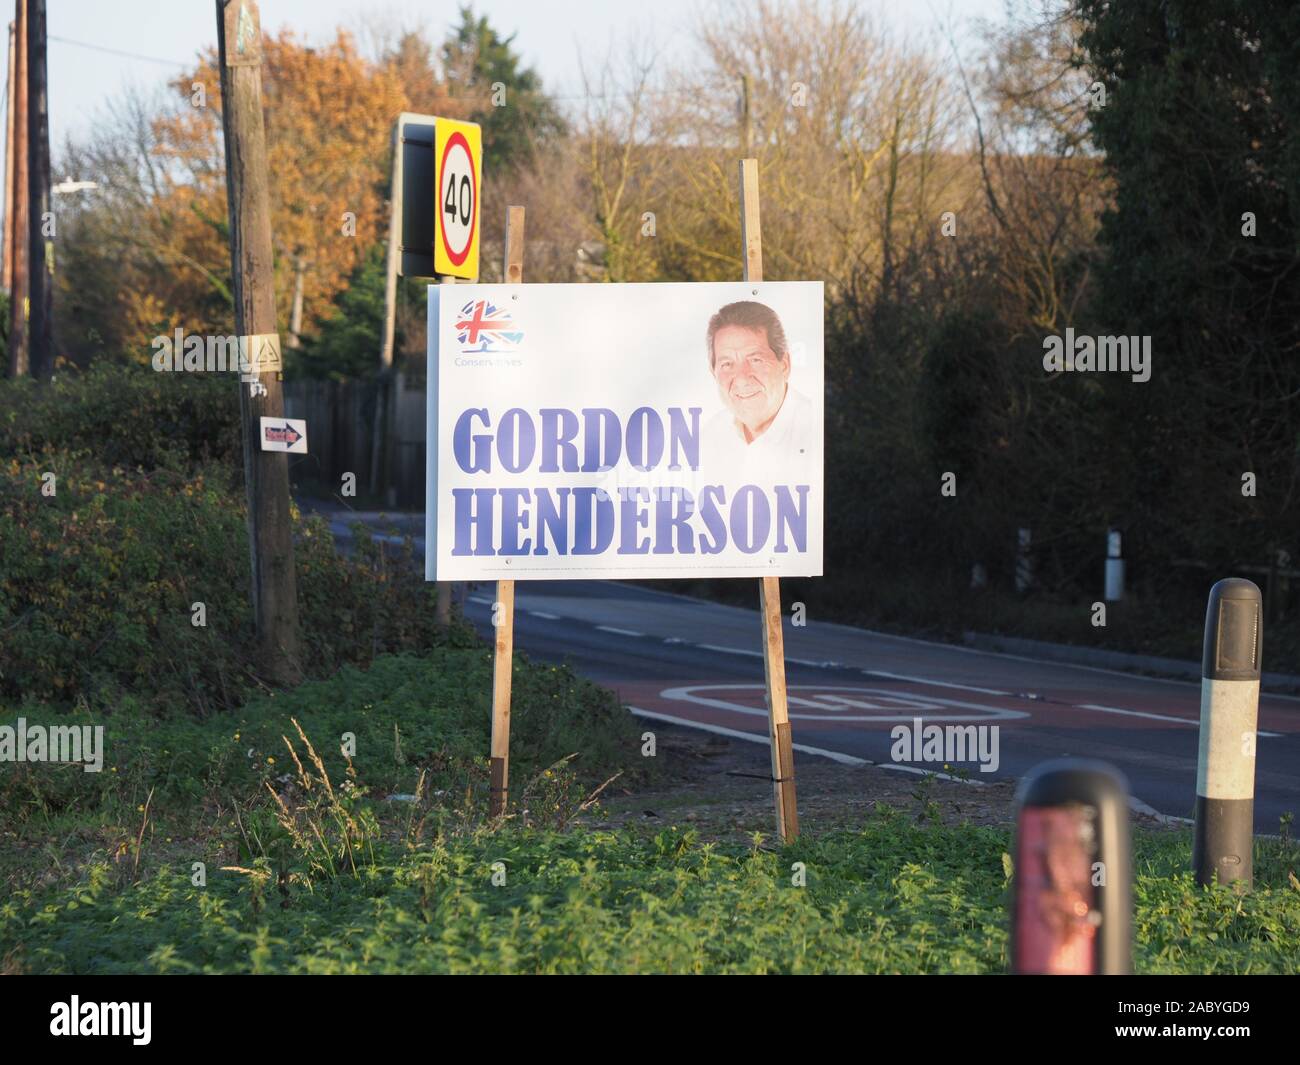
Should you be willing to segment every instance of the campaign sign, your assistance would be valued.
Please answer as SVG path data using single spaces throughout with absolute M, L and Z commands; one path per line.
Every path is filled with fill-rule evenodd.
M 430 286 L 426 578 L 433 580 L 814 576 L 822 573 L 823 508 L 823 285 L 819 282 L 740 282 L 734 283 L 454 285 Z

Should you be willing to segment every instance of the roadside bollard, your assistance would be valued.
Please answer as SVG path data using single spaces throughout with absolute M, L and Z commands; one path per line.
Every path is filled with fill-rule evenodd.
M 1032 531 L 1028 528 L 1019 528 L 1017 535 L 1017 552 L 1015 570 L 1015 588 L 1018 593 L 1028 592 L 1034 585 L 1033 559 L 1030 553 L 1032 542 Z
M 1099 761 L 1064 758 L 1037 766 L 1022 782 L 1017 795 L 1017 822 L 1011 902 L 1010 970 L 1017 974 L 1062 975 L 1125 975 L 1131 973 L 1131 866 L 1127 783 L 1117 769 Z
M 1248 579 L 1230 578 L 1216 582 L 1210 593 L 1205 624 L 1193 859 L 1196 881 L 1204 886 L 1217 880 L 1249 890 L 1253 876 L 1253 803 L 1263 618 L 1261 589 Z
M 1107 538 L 1107 556 L 1105 561 L 1104 582 L 1104 599 L 1108 602 L 1122 601 L 1124 597 L 1125 565 L 1121 552 L 1122 542 L 1122 535 L 1119 530 L 1110 529 Z

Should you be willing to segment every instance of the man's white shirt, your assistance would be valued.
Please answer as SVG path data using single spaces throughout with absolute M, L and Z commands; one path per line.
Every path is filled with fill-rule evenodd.
M 712 416 L 705 423 L 702 438 L 706 468 L 726 470 L 729 482 L 765 485 L 809 483 L 816 439 L 812 405 L 807 397 L 788 386 L 781 406 L 768 428 L 751 442 L 747 441 L 743 426 L 726 407 Z

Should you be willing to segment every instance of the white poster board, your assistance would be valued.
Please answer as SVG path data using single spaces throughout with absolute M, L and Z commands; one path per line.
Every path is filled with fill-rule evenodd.
M 430 580 L 699 578 L 821 575 L 823 522 L 823 285 L 819 282 L 460 285 L 429 287 L 426 578 Z

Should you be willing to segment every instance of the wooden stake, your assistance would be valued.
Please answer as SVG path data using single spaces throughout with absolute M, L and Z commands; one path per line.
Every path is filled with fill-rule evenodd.
M 495 638 L 491 740 L 491 775 L 490 816 L 496 817 L 505 813 L 508 800 L 508 773 L 515 589 L 513 580 L 497 580 L 493 613 Z M 503 274 L 506 284 L 522 283 L 525 210 L 522 206 L 510 206 L 507 210 Z
M 762 577 L 760 583 L 759 596 L 763 635 L 764 664 L 771 750 L 771 764 L 778 835 L 782 842 L 790 842 L 799 835 L 791 734 L 788 714 L 779 577 Z M 762 281 L 762 258 L 757 159 L 747 158 L 740 163 L 742 242 L 744 257 L 744 281 Z
M 255 0 L 216 0 L 219 59 L 236 325 L 240 337 L 263 337 L 277 333 L 268 164 L 261 87 L 261 45 L 259 13 Z M 302 679 L 293 544 L 291 534 L 287 453 L 261 450 L 260 418 L 284 418 L 281 372 L 273 357 L 277 343 L 249 343 L 248 357 L 256 367 L 239 384 L 254 607 L 260 669 L 270 682 L 286 686 Z

